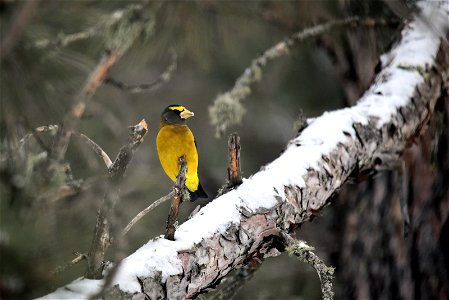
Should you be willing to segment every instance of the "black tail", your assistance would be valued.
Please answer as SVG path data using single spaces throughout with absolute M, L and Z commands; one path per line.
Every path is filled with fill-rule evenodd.
M 198 189 L 194 192 L 189 191 L 190 195 L 191 201 L 192 202 L 199 198 L 208 198 L 208 196 L 202 187 L 200 183 L 199 182 Z

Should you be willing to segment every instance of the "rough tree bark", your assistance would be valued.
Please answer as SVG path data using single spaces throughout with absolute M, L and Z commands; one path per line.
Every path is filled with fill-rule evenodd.
M 331 264 L 337 267 L 336 278 L 340 287 L 337 299 L 447 299 L 449 292 L 449 272 L 448 232 L 449 182 L 448 171 L 449 156 L 448 121 L 449 108 L 447 86 L 442 92 L 434 113 L 430 128 L 423 136 L 414 140 L 413 145 L 407 149 L 398 165 L 394 169 L 357 184 L 347 185 L 341 190 L 336 198 L 332 220 L 326 220 L 326 229 L 335 243 L 335 252 L 329 254 Z M 333 59 L 335 69 L 344 89 L 347 105 L 355 105 L 358 99 L 368 87 L 375 74 L 375 66 L 378 62 L 377 54 L 379 41 L 375 37 L 371 29 L 366 29 L 370 32 L 357 35 L 348 30 L 345 42 L 333 40 L 330 36 L 323 37 L 322 43 Z M 411 12 L 411 8 L 404 11 Z
M 382 69 L 372 86 L 354 108 L 332 112 L 310 121 L 308 126 L 295 138 L 291 141 L 282 155 L 251 178 L 246 180 L 236 189 L 216 199 L 178 228 L 174 241 L 155 239 L 121 262 L 120 270 L 104 297 L 108 299 L 121 298 L 147 297 L 151 299 L 187 299 L 194 298 L 214 287 L 231 271 L 245 265 L 253 258 L 262 259 L 279 254 L 284 249 L 280 242 L 281 233 L 291 232 L 300 224 L 310 220 L 331 201 L 331 197 L 347 181 L 397 166 L 405 150 L 423 133 L 434 112 L 435 104 L 442 93 L 449 76 L 449 51 L 447 42 L 441 42 L 441 37 L 448 34 L 449 7 L 445 6 L 438 10 L 428 7 L 423 10 L 423 19 L 436 21 L 430 25 L 418 16 L 404 28 L 400 42 L 384 57 Z M 71 296 L 85 297 L 101 285 L 101 281 L 80 279 L 46 297 L 51 298 L 63 291 Z M 420 48 L 419 59 L 412 56 Z
M 108 187 L 104 195 L 102 206 L 99 210 L 90 249 L 87 255 L 88 264 L 85 273 L 85 278 L 98 279 L 103 278 L 103 272 L 106 254 L 107 250 L 110 245 L 112 240 L 118 241 L 119 231 L 116 224 L 117 220 L 115 210 L 115 205 L 119 202 L 120 188 L 120 183 L 137 148 L 141 143 L 148 130 L 148 125 L 144 119 L 136 125 L 129 127 L 129 135 L 128 142 L 122 147 L 113 163 L 107 166 L 108 172 Z
M 449 146 L 448 132 L 449 124 L 448 120 L 449 106 L 447 91 L 443 91 L 430 125 L 431 129 L 418 139 L 404 154 L 404 159 L 397 168 L 396 172 L 390 171 L 366 182 L 346 188 L 343 195 L 339 196 L 339 221 L 341 229 L 339 236 L 339 252 L 336 260 L 341 266 L 337 276 L 344 287 L 341 297 L 347 299 L 447 299 L 449 282 L 447 265 L 449 254 L 447 250 L 449 194 L 448 178 Z

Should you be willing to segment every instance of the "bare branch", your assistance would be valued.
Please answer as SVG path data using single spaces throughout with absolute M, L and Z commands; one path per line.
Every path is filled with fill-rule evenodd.
M 128 224 L 125 228 L 122 233 L 122 235 L 126 235 L 127 233 L 131 228 L 133 226 L 141 219 L 147 214 L 157 207 L 161 204 L 169 200 L 174 196 L 174 192 L 172 190 L 170 193 L 160 198 L 155 201 L 149 206 L 147 207 L 135 216 Z
M 283 233 L 282 236 L 285 240 L 286 250 L 289 254 L 294 255 L 300 259 L 301 261 L 310 265 L 315 269 L 318 274 L 321 284 L 321 288 L 323 296 L 322 299 L 325 300 L 332 300 L 334 297 L 333 287 L 334 269 L 333 267 L 327 267 L 323 261 L 313 252 L 315 249 L 307 244 L 303 241 L 294 239 L 287 234 Z
M 143 140 L 143 138 L 148 131 L 148 125 L 144 118 L 136 125 L 128 127 L 130 136 L 126 145 L 121 148 L 114 162 L 109 169 L 109 174 L 112 180 L 121 180 L 131 159 L 132 159 L 134 152 Z
M 116 249 L 113 259 L 116 262 L 108 270 L 103 282 L 101 289 L 96 293 L 90 296 L 89 299 L 103 298 L 103 295 L 114 279 L 124 257 L 123 249 L 124 247 L 124 236 L 119 232 L 121 229 L 119 220 L 116 216 L 115 205 L 119 202 L 120 188 L 120 183 L 133 156 L 134 152 L 141 143 L 148 130 L 148 126 L 144 118 L 139 124 L 129 127 L 129 135 L 128 144 L 122 147 L 113 164 L 109 169 L 109 186 L 105 194 L 103 204 L 99 212 L 97 220 L 97 224 L 103 224 L 99 226 L 96 225 L 91 247 L 88 257 L 88 267 L 85 273 L 86 278 L 98 279 L 103 278 L 103 272 L 105 265 L 105 255 L 108 248 L 113 242 Z M 94 255 L 93 259 L 90 255 Z
M 80 119 L 84 113 L 87 103 L 91 98 L 101 84 L 113 65 L 119 60 L 119 53 L 113 51 L 109 51 L 105 53 L 96 67 L 89 76 L 81 92 L 77 97 L 70 111 L 66 116 L 61 127 L 59 127 L 58 133 L 53 143 L 52 150 L 50 153 L 50 159 L 59 162 L 63 161 L 65 155 L 72 131 L 75 129 Z
M 228 141 L 228 166 L 227 171 L 228 179 L 226 183 L 220 188 L 218 192 L 218 196 L 222 195 L 237 187 L 242 183 L 242 179 L 240 163 L 240 138 L 237 133 L 234 133 L 229 136 Z
M 105 163 L 107 168 L 108 168 L 113 164 L 106 152 L 97 144 L 87 136 L 85 134 L 76 132 L 71 132 L 74 134 L 91 147 L 93 151 L 99 155 L 103 159 Z M 25 135 L 19 142 L 19 150 L 22 150 L 24 146 L 27 142 L 31 136 L 35 136 L 36 133 L 41 133 L 48 132 L 55 133 L 58 129 L 58 125 L 47 125 L 38 127 L 31 132 Z
M 87 136 L 81 133 L 74 132 L 74 134 L 89 145 L 95 153 L 99 155 L 103 160 L 105 164 L 108 169 L 112 165 L 112 161 L 111 160 L 105 151 L 97 144 Z
M 177 56 L 176 52 L 172 51 L 172 56 L 170 65 L 167 68 L 163 73 L 159 75 L 157 79 L 152 82 L 148 84 L 134 85 L 129 85 L 125 83 L 118 81 L 113 78 L 109 77 L 105 79 L 105 83 L 113 86 L 119 89 L 132 93 L 140 93 L 153 91 L 171 79 L 173 73 L 177 68 Z
M 72 181 L 70 183 L 51 190 L 42 194 L 37 197 L 38 202 L 46 201 L 47 202 L 55 202 L 58 200 L 75 195 L 90 188 L 92 186 L 92 182 L 88 181 L 84 182 L 78 182 Z M 133 147 L 137 147 L 143 137 L 138 134 L 145 134 L 143 130 L 147 130 L 147 125 L 144 119 L 137 125 L 130 127 L 132 137 L 134 135 L 135 140 L 131 146 L 122 148 L 118 158 L 123 159 L 126 157 L 125 152 L 132 150 Z M 83 133 L 73 132 L 72 133 L 90 146 L 92 150 L 102 158 L 108 170 L 113 164 L 106 152 L 96 143 Z M 31 133 L 27 133 L 19 142 L 19 150 L 22 151 L 24 146 L 31 137 L 34 136 L 38 138 L 35 134 L 47 132 L 55 133 L 58 129 L 58 125 L 48 125 L 35 128 Z M 120 166 L 125 165 L 125 163 L 117 163 L 116 166 Z
M 97 24 L 85 30 L 69 34 L 59 34 L 55 39 L 41 39 L 34 42 L 32 46 L 39 48 L 56 47 L 64 47 L 74 42 L 87 39 L 96 36 L 101 36 L 105 38 L 108 49 L 116 49 L 118 53 L 123 53 L 129 46 L 137 35 L 130 33 L 130 29 L 135 32 L 143 31 L 145 20 L 136 20 L 134 13 L 143 9 L 147 5 L 149 1 L 142 1 L 143 5 L 137 5 L 133 4 L 123 9 L 117 10 L 103 18 L 100 18 Z M 134 29 L 130 26 L 134 20 L 138 25 Z M 117 28 L 124 29 L 121 33 L 116 30 Z M 116 36 L 124 33 L 124 36 Z M 122 41 L 124 37 L 127 41 Z M 118 40 L 118 42 L 111 41 L 113 40 Z
M 86 30 L 70 34 L 60 34 L 54 39 L 41 39 L 35 42 L 33 46 L 37 48 L 57 47 L 65 47 L 70 44 L 77 41 L 84 40 L 90 38 L 94 36 L 98 33 L 98 29 L 93 27 Z
M 167 222 L 165 238 L 170 240 L 174 240 L 174 236 L 176 229 L 176 225 L 179 211 L 179 207 L 182 201 L 182 192 L 185 186 L 186 179 L 187 165 L 186 161 L 184 156 L 179 158 L 179 165 L 180 167 L 176 183 L 173 188 L 172 191 L 171 205 Z
M 113 66 L 143 32 L 150 34 L 154 26 L 154 20 L 153 16 L 146 18 L 141 17 L 142 9 L 151 2 L 147 2 L 143 5 L 131 5 L 125 9 L 116 11 L 102 24 L 105 42 L 107 49 L 95 68 L 90 74 L 80 93 L 76 97 L 74 103 L 69 112 L 65 117 L 52 146 L 48 169 L 52 171 L 51 164 L 63 162 L 72 131 L 76 129 L 80 119 L 84 113 L 87 104 L 98 88 L 103 82 Z
M 263 72 L 262 68 L 266 66 L 268 62 L 274 59 L 288 54 L 291 48 L 304 40 L 321 35 L 331 30 L 345 26 L 362 26 L 371 27 L 377 25 L 385 25 L 388 23 L 384 20 L 376 20 L 371 18 L 361 19 L 357 16 L 353 16 L 345 19 L 329 21 L 329 22 L 305 29 L 292 35 L 283 41 L 276 44 L 267 50 L 260 56 L 252 60 L 250 65 L 236 81 L 233 87 L 228 91 L 216 97 L 213 105 L 209 107 L 210 123 L 216 127 L 216 133 L 217 137 L 221 136 L 229 126 L 240 123 L 243 116 L 246 112 L 241 103 L 242 100 L 251 94 L 251 85 L 261 80 Z
M 121 148 L 113 164 L 108 168 L 109 178 L 109 183 L 103 199 L 103 204 L 99 211 L 92 241 L 88 256 L 88 267 L 85 273 L 85 278 L 96 279 L 102 278 L 105 256 L 112 239 L 116 234 L 112 217 L 114 213 L 115 206 L 119 199 L 120 187 L 120 183 L 131 160 L 136 149 L 141 143 L 148 129 L 147 122 L 143 119 L 141 122 L 134 126 L 129 127 L 130 136 L 126 145 Z
M 40 133 L 49 132 L 53 134 L 57 132 L 58 128 L 58 125 L 47 125 L 45 126 L 41 126 L 36 128 L 31 132 L 26 134 L 20 139 L 19 144 L 19 151 L 22 151 L 24 146 L 33 135 L 34 137 L 36 133 Z
M 85 259 L 87 260 L 87 258 L 86 254 L 78 253 L 76 252 L 73 254 L 77 256 L 69 262 L 64 265 L 60 266 L 57 267 L 50 272 L 50 275 L 53 276 L 65 271 Z
M 241 169 L 240 162 L 240 148 L 241 150 L 240 141 L 240 137 L 236 132 L 230 135 L 228 142 L 228 156 L 229 160 L 228 173 L 228 178 L 231 185 L 235 187 L 242 183 Z

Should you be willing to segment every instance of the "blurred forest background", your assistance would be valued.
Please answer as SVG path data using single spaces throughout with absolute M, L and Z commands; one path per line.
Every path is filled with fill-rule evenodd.
M 79 138 L 72 135 L 65 160 L 70 165 L 72 182 L 78 184 L 77 192 L 65 197 L 47 197 L 52 188 L 43 184 L 40 163 L 53 138 L 51 132 L 38 134 L 28 139 L 22 154 L 17 152 L 20 139 L 36 127 L 61 123 L 87 79 L 106 51 L 114 47 L 115 38 L 127 40 L 126 33 L 110 30 L 110 23 L 121 16 L 115 11 L 128 11 L 133 4 L 144 4 L 143 8 L 133 14 L 140 29 L 132 43 L 122 47 L 120 60 L 113 65 L 108 77 L 131 86 L 153 82 L 173 63 L 172 58 L 176 52 L 176 66 L 169 80 L 146 92 L 133 93 L 106 83 L 100 86 L 89 102 L 76 130 L 87 135 L 104 149 L 112 160 L 127 140 L 128 128 L 145 118 L 149 125 L 149 131 L 130 164 L 121 187 L 120 202 L 116 207 L 122 222 L 126 223 L 151 202 L 168 193 L 172 185 L 160 166 L 155 147 L 155 139 L 162 110 L 172 103 L 184 105 L 196 114 L 188 123 L 196 137 L 200 159 L 199 175 L 204 188 L 212 198 L 227 179 L 227 134 L 236 130 L 241 138 L 242 174 L 247 177 L 278 156 L 286 144 L 296 133 L 294 125 L 299 117 L 316 117 L 324 111 L 352 105 L 372 80 L 380 53 L 389 48 L 399 32 L 402 20 L 409 12 L 402 2 L 352 1 L 181 1 L 159 2 L 105 1 L 28 1 L 0 0 L 1 49 L 0 97 L 1 101 L 0 222 L 0 298 L 19 299 L 41 296 L 82 275 L 86 267 L 85 260 L 65 271 L 52 276 L 51 270 L 72 260 L 74 251 L 85 253 L 89 249 L 98 209 L 104 194 L 106 171 L 103 161 Z M 254 58 L 295 32 L 313 25 L 354 15 L 384 20 L 388 24 L 338 28 L 294 46 L 287 54 L 269 63 L 264 69 L 261 81 L 252 85 L 252 92 L 242 103 L 246 111 L 241 123 L 233 126 L 219 139 L 210 121 L 209 108 L 218 94 L 228 91 Z M 345 251 L 348 211 L 363 219 L 365 210 L 349 200 L 351 192 L 343 190 L 333 206 L 325 210 L 322 216 L 299 230 L 298 236 L 313 245 L 326 263 L 337 267 L 337 299 L 351 299 L 356 288 L 348 284 L 357 272 L 346 265 L 350 260 Z M 285 255 L 264 262 L 251 281 L 241 289 L 235 299 L 321 299 L 319 279 L 313 269 Z M 148 240 L 164 232 L 169 203 L 165 203 L 135 225 L 127 235 L 126 252 L 131 253 Z M 208 199 L 181 205 L 181 223 L 197 205 L 206 205 Z M 380 217 L 363 229 L 363 234 L 370 235 L 382 221 Z M 395 172 L 385 179 L 387 183 L 399 182 Z M 375 189 L 379 183 L 368 181 L 365 188 Z M 391 290 L 391 286 L 379 284 L 379 290 Z M 80 32 L 76 39 L 68 41 L 67 36 Z M 364 260 L 352 264 L 364 265 Z

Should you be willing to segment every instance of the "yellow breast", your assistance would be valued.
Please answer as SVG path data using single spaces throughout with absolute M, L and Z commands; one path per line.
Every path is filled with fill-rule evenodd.
M 193 135 L 189 128 L 185 125 L 161 125 L 156 142 L 159 159 L 165 172 L 171 180 L 175 182 L 179 171 L 179 157 L 184 156 L 187 162 L 186 185 L 189 190 L 193 192 L 197 190 L 199 182 L 197 173 L 198 169 L 198 156 Z

